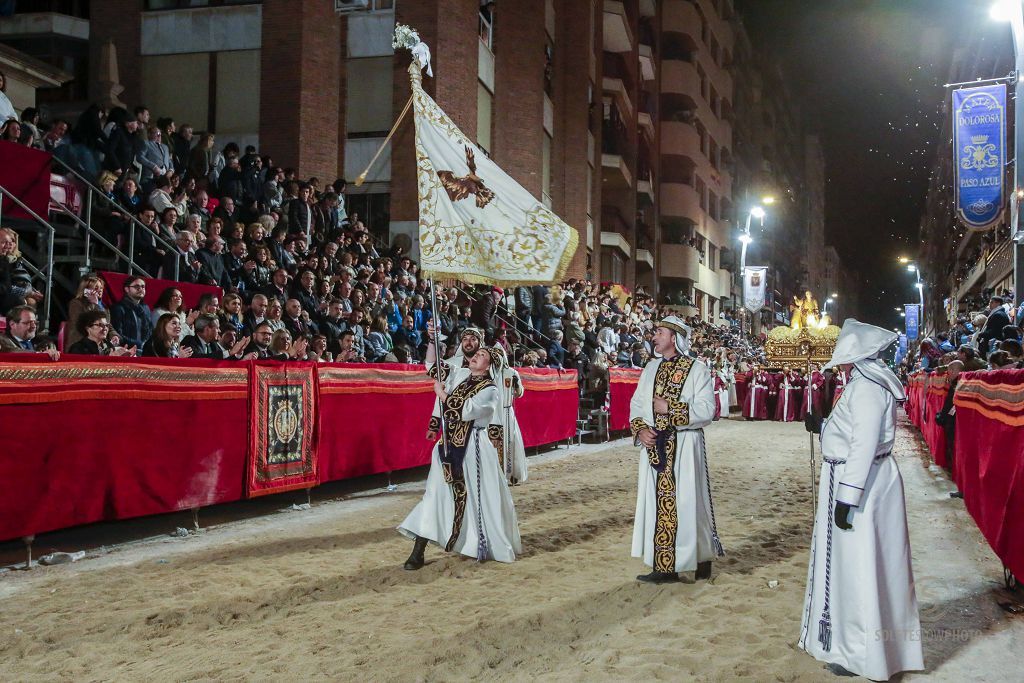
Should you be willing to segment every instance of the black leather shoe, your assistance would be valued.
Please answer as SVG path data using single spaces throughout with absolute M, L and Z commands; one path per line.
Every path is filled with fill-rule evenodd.
M 695 580 L 706 580 L 711 577 L 712 569 L 712 561 L 699 562 L 694 576 Z
M 423 567 L 425 561 L 424 556 L 425 550 L 428 540 L 421 537 L 417 537 L 414 543 L 413 551 L 403 566 L 405 570 L 417 570 Z
M 664 583 L 679 582 L 680 580 L 677 573 L 673 572 L 662 572 L 652 571 L 651 573 L 637 576 L 637 580 L 646 583 L 660 584 Z

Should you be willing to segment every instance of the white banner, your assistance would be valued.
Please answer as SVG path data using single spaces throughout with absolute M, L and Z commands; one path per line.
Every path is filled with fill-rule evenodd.
M 557 282 L 561 280 L 577 247 L 578 234 L 502 170 L 462 133 L 421 86 L 419 73 L 414 63 L 411 71 L 415 119 L 419 201 L 419 242 L 422 272 L 435 277 L 453 277 L 473 283 L 508 285 Z
M 767 267 L 746 267 L 743 276 L 743 286 L 745 307 L 752 313 L 757 313 L 765 304 L 765 299 L 767 288 Z

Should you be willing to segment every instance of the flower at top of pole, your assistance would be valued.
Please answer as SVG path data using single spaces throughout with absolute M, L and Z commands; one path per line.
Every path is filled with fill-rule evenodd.
M 401 24 L 396 24 L 392 44 L 393 49 L 406 49 L 410 50 L 415 61 L 418 63 L 421 70 L 425 69 L 429 77 L 433 77 L 431 62 L 431 56 L 429 48 L 421 39 L 417 31 L 407 25 Z

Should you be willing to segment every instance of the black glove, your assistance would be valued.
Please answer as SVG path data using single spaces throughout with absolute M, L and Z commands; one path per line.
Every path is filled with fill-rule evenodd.
M 818 434 L 820 434 L 823 422 L 823 418 L 821 416 L 817 415 L 812 412 L 807 414 L 804 419 L 805 428 L 807 432 Z
M 840 502 L 836 502 L 835 506 L 834 515 L 835 523 L 838 528 L 845 530 L 852 530 L 853 528 L 849 520 L 849 516 L 851 512 L 852 507 L 848 504 Z

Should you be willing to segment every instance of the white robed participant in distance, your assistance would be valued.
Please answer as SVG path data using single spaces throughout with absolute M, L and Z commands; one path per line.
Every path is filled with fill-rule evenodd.
M 432 342 L 428 347 L 427 361 L 430 375 L 435 378 L 435 392 L 438 397 L 427 438 L 435 438 L 444 423 L 444 436 L 434 447 L 424 497 L 397 529 L 400 533 L 414 540 L 414 548 L 404 567 L 410 571 L 422 568 L 427 543 L 432 542 L 449 552 L 456 552 L 481 560 L 491 559 L 511 563 L 522 549 L 517 518 L 507 481 L 499 462 L 498 449 L 504 439 L 500 414 L 501 400 L 496 383 L 501 381 L 503 356 L 492 349 L 480 348 L 469 360 L 469 367 L 452 370 L 444 363 L 435 363 L 436 353 Z
M 809 431 L 820 431 L 823 460 L 799 646 L 820 661 L 873 680 L 887 680 L 898 672 L 924 669 L 902 478 L 892 453 L 895 437 L 897 403 L 906 399 L 901 383 L 879 357 L 897 340 L 898 334 L 848 318 L 843 327 L 832 358 L 825 368 L 840 368 L 852 375 L 828 419 L 805 418 Z
M 678 317 L 670 316 L 657 323 L 653 339 L 655 358 L 644 368 L 630 405 L 630 427 L 636 443 L 642 447 L 639 465 L 638 492 L 631 554 L 652 568 L 652 572 L 636 577 L 643 582 L 661 583 L 679 580 L 678 572 L 695 571 L 697 579 L 710 578 L 713 557 L 724 555 L 715 524 L 703 429 L 714 420 L 717 399 L 709 366 L 685 355 L 689 347 L 690 328 Z
M 528 478 L 528 467 L 524 441 L 515 411 L 514 402 L 525 394 L 522 380 L 517 370 L 509 365 L 504 350 L 495 344 L 494 350 L 502 354 L 503 362 L 503 374 L 501 384 L 498 388 L 501 395 L 502 403 L 501 417 L 505 433 L 505 447 L 502 456 L 502 465 L 511 485 L 525 483 Z

